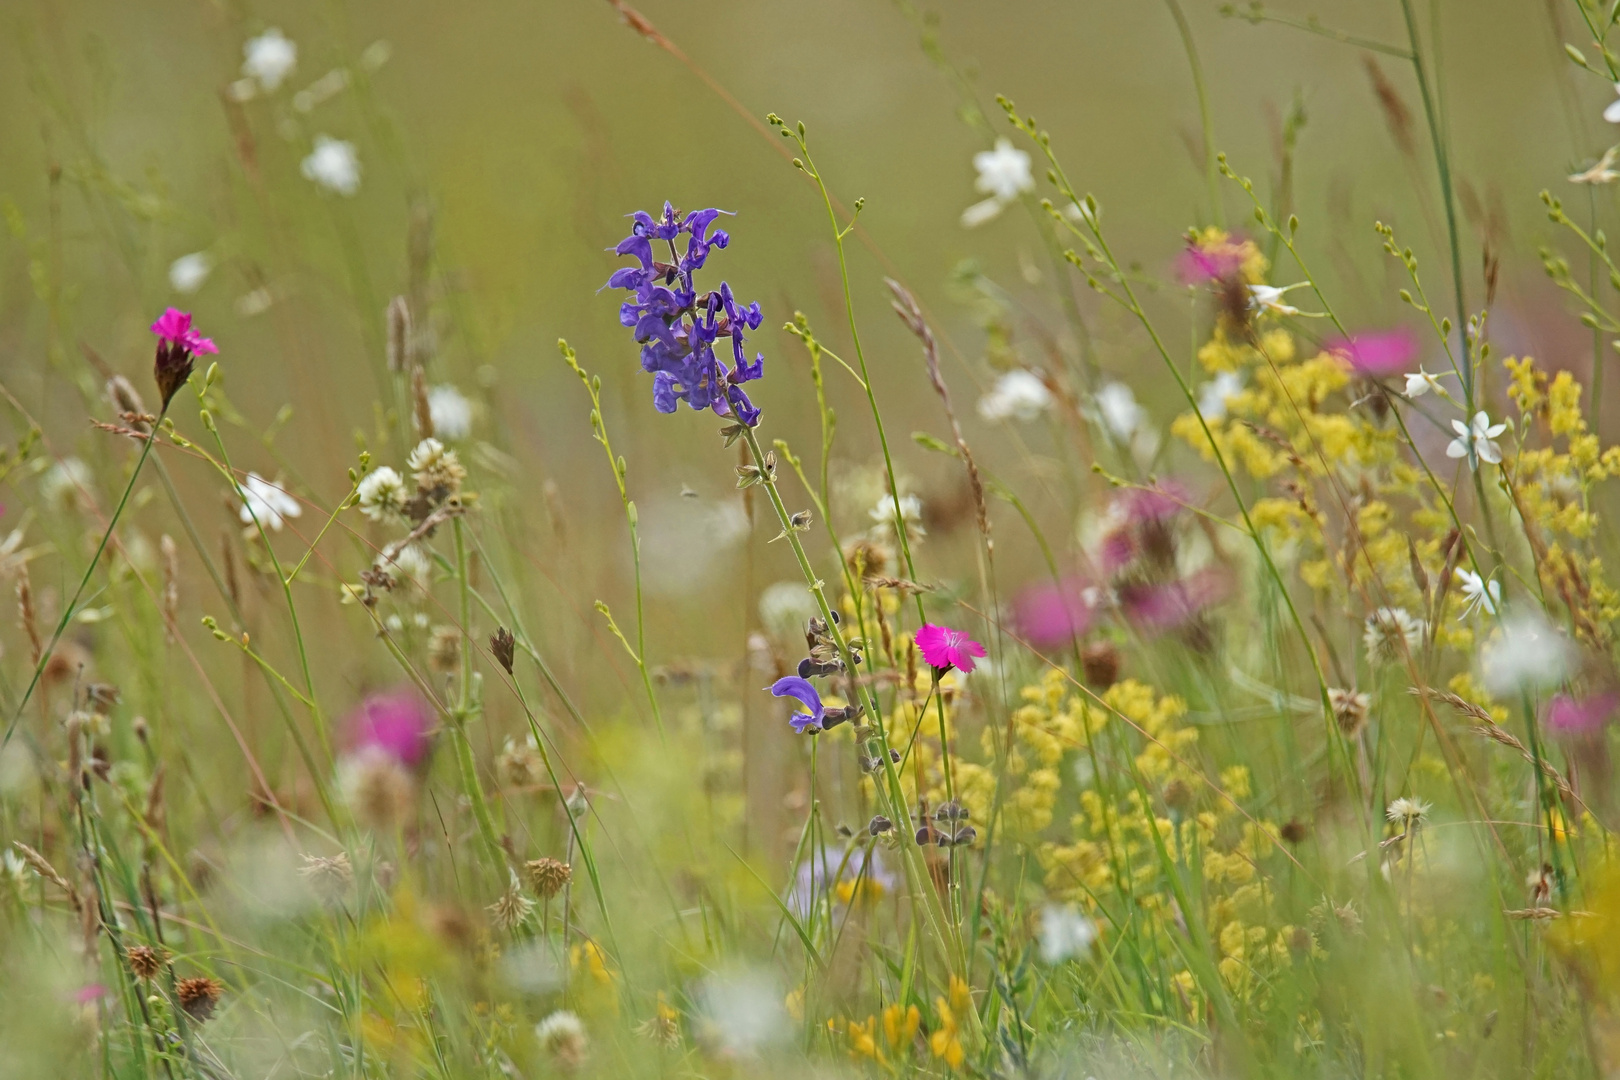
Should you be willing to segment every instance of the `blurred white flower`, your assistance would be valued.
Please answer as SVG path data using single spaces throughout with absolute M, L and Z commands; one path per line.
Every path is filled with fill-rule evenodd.
M 1603 155 L 1591 166 L 1586 170 L 1569 175 L 1568 180 L 1575 183 L 1597 184 L 1609 184 L 1620 178 L 1620 171 L 1614 170 L 1617 154 L 1620 154 L 1620 146 L 1613 146 L 1604 151 Z M 1620 107 L 1619 100 L 1610 109 Z
M 302 509 L 300 503 L 280 487 L 266 480 L 257 474 L 250 472 L 242 486 L 243 504 L 239 512 L 240 520 L 247 525 L 253 525 L 255 521 L 269 531 L 279 531 L 284 527 L 286 519 L 300 517 Z
M 270 307 L 274 299 L 273 295 L 267 287 L 260 287 L 240 296 L 236 301 L 234 306 L 237 314 L 245 318 L 251 317 L 261 314 Z
M 1200 387 L 1197 405 L 1199 413 L 1207 420 L 1225 419 L 1227 413 L 1227 400 L 1243 391 L 1243 381 L 1241 375 L 1233 371 L 1223 371 Z
M 256 80 L 266 92 L 274 92 L 297 65 L 297 45 L 284 36 L 280 29 L 273 27 L 243 44 L 244 60 L 241 71 L 245 78 Z
M 1122 382 L 1110 382 L 1097 391 L 1095 398 L 1097 417 L 1116 440 L 1122 443 L 1129 443 L 1135 433 L 1145 424 L 1147 413 L 1137 401 L 1131 388 Z
M 998 421 L 1013 419 L 1025 422 L 1032 421 L 1051 406 L 1053 397 L 1045 382 L 1033 372 L 1020 368 L 1005 373 L 999 376 L 990 392 L 981 397 L 977 405 L 978 412 L 985 420 Z
M 817 614 L 818 608 L 815 599 L 802 580 L 782 580 L 767 586 L 761 593 L 758 604 L 761 624 L 770 632 L 790 642 L 800 635 L 809 619 Z
M 1610 123 L 1620 124 L 1620 97 L 1615 101 L 1610 103 L 1605 109 L 1603 113 L 1603 118 Z M 1614 84 L 1617 95 L 1620 95 L 1620 81 Z
M 381 466 L 365 476 L 361 481 L 357 490 L 359 509 L 370 519 L 380 522 L 396 520 L 402 516 L 405 503 L 408 497 L 403 478 L 391 466 Z
M 471 430 L 473 415 L 472 403 L 454 386 L 447 383 L 429 388 L 428 401 L 432 424 L 436 435 L 449 440 L 458 440 L 467 437 Z
M 1503 423 L 1492 425 L 1486 412 L 1478 411 L 1467 426 L 1460 420 L 1452 420 L 1452 426 L 1459 436 L 1447 446 L 1447 456 L 1454 459 L 1467 458 L 1471 468 L 1477 469 L 1479 459 L 1492 464 L 1499 464 L 1502 459 L 1500 447 L 1494 440 L 1506 430 L 1507 425 Z
M 432 560 L 420 545 L 408 543 L 390 558 L 385 554 L 379 554 L 375 562 L 376 568 L 385 572 L 399 585 L 409 580 L 425 591 L 431 583 Z M 424 619 L 417 619 L 420 629 L 426 626 Z
M 1465 618 L 1479 609 L 1490 615 L 1496 614 L 1500 598 L 1500 584 L 1493 580 L 1485 580 L 1478 574 L 1459 566 L 1453 571 L 1467 603 L 1458 618 Z
M 40 493 L 43 500 L 49 503 L 74 505 L 81 499 L 83 491 L 88 491 L 92 482 L 91 470 L 82 460 L 70 456 L 55 461 L 42 475 L 40 481 Z
M 892 495 L 883 494 L 869 511 L 869 517 L 874 523 L 871 535 L 879 541 L 895 537 L 896 501 Z M 910 494 L 901 496 L 898 502 L 898 511 L 908 539 L 915 540 L 926 536 L 926 531 L 922 523 L 922 503 L 918 496 Z
M 1259 284 L 1249 285 L 1251 307 L 1255 310 L 1278 316 L 1302 315 L 1299 310 L 1283 301 L 1283 297 L 1290 291 L 1303 287 L 1308 283 L 1303 282 L 1281 287 Z
M 1421 647 L 1426 627 L 1423 621 L 1412 616 L 1406 609 L 1397 607 L 1381 607 L 1365 621 L 1363 640 L 1370 659 L 1376 663 L 1392 663 L 1401 661 L 1407 653 L 1416 653 Z
M 535 1038 L 542 1048 L 564 1071 L 572 1071 L 582 1065 L 588 1049 L 586 1030 L 580 1018 L 572 1011 L 562 1010 L 550 1014 L 535 1026 Z
M 169 269 L 169 279 L 171 286 L 175 291 L 185 294 L 195 293 L 207 279 L 213 267 L 212 258 L 205 252 L 194 252 L 175 259 Z
M 1417 797 L 1402 797 L 1394 800 L 1387 807 L 1386 816 L 1389 821 L 1409 830 L 1424 824 L 1432 805 Z
M 306 178 L 341 195 L 352 196 L 357 192 L 360 181 L 360 164 L 355 147 L 351 142 L 336 139 L 324 134 L 317 134 L 314 139 L 313 151 L 302 160 L 301 171 Z
M 1505 698 L 1521 690 L 1547 688 L 1561 683 L 1570 671 L 1571 648 L 1562 634 L 1538 614 L 1515 615 L 1505 621 L 1500 636 L 1487 643 L 1480 653 L 1480 669 L 1484 686 L 1494 697 Z
M 1079 912 L 1076 906 L 1048 904 L 1042 912 L 1040 931 L 1040 947 L 1043 961 L 1053 965 L 1087 954 L 1096 937 L 1096 925 Z
M 992 150 L 980 152 L 974 155 L 973 162 L 978 174 L 975 185 L 978 191 L 990 197 L 967 208 L 962 214 L 961 222 L 964 227 L 972 228 L 995 218 L 1006 204 L 1016 201 L 1021 194 L 1033 190 L 1035 185 L 1031 170 L 1031 160 L 1029 154 L 1014 147 L 1009 139 L 999 138 Z
M 780 987 L 769 973 L 759 970 L 745 970 L 707 978 L 700 986 L 698 996 L 704 1019 L 704 1035 L 732 1054 L 752 1054 L 783 1038 L 791 1030 Z

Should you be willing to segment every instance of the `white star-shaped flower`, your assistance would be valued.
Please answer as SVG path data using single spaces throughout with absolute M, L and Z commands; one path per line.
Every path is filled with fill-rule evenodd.
M 1465 425 L 1461 420 L 1452 420 L 1452 426 L 1459 436 L 1447 446 L 1447 456 L 1456 459 L 1467 458 L 1471 468 L 1477 468 L 1479 459 L 1492 464 L 1499 464 L 1502 459 L 1500 447 L 1494 440 L 1507 429 L 1505 422 L 1492 425 L 1488 416 L 1484 411 L 1478 411 L 1474 416 L 1470 424 Z
M 1617 154 L 1620 154 L 1620 146 L 1613 146 L 1604 151 L 1603 155 L 1589 168 L 1581 172 L 1570 174 L 1567 178 L 1572 182 L 1598 185 L 1611 183 L 1620 178 L 1620 171 L 1614 170 Z M 1620 106 L 1620 100 L 1616 101 L 1615 105 Z
M 1302 315 L 1298 309 L 1284 302 L 1283 297 L 1292 290 L 1303 287 L 1308 283 L 1303 282 L 1281 287 L 1266 285 L 1248 285 L 1251 307 L 1257 311 L 1263 311 L 1273 315 L 1281 316 Z
M 1035 187 L 1029 154 L 1014 147 L 1009 139 L 999 138 L 992 150 L 980 152 L 974 155 L 973 164 L 978 173 L 976 189 L 989 197 L 963 211 L 961 220 L 964 227 L 974 227 L 995 218 L 1004 207 Z
M 301 515 L 301 504 L 279 486 L 268 481 L 251 471 L 242 485 L 244 503 L 239 512 L 240 519 L 244 524 L 252 525 L 255 521 L 269 531 L 281 531 L 287 518 L 295 518 Z
M 244 60 L 241 71 L 244 77 L 256 80 L 266 92 L 274 92 L 297 65 L 297 45 L 284 36 L 281 30 L 273 27 L 244 43 Z
M 1483 609 L 1486 614 L 1495 615 L 1500 601 L 1500 584 L 1494 580 L 1487 581 L 1478 574 L 1458 566 L 1455 570 L 1455 578 L 1460 584 L 1462 594 L 1468 601 L 1459 618 L 1465 618 L 1477 610 Z
M 1414 398 L 1422 396 L 1432 391 L 1442 393 L 1443 389 L 1437 380 L 1445 375 L 1436 375 L 1428 373 L 1420 367 L 1419 372 L 1407 374 L 1405 392 L 1408 397 Z

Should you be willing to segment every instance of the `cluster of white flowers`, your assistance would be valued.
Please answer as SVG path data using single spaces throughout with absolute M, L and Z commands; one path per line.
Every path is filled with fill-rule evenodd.
M 981 397 L 977 405 L 978 412 L 984 419 L 996 422 L 1014 419 L 1023 422 L 1033 421 L 1050 408 L 1054 399 L 1044 380 L 1031 371 L 1020 368 L 1001 374 L 988 394 Z
M 403 520 L 405 505 L 409 497 L 403 478 L 396 470 L 389 466 L 384 465 L 372 471 L 362 479 L 357 488 L 358 504 L 362 512 L 373 521 L 391 522 Z

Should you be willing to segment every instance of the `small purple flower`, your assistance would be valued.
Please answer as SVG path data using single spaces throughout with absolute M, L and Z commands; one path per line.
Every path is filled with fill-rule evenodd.
M 791 697 L 802 703 L 808 711 L 794 714 L 789 723 L 797 734 L 812 734 L 821 732 L 827 711 L 816 688 L 806 679 L 795 675 L 781 678 L 769 687 L 770 694 L 777 697 Z
M 695 410 L 709 409 L 753 427 L 761 417 L 740 384 L 762 377 L 763 355 L 748 361 L 743 331 L 758 330 L 763 318 L 758 302 L 740 306 L 726 282 L 700 296 L 693 281 L 694 272 L 703 268 L 711 250 L 727 248 L 730 238 L 724 230 L 708 231 L 722 211 L 711 208 L 680 216 L 667 201 L 659 219 L 641 211 L 632 214 L 632 233 L 615 247 L 616 254 L 633 257 L 639 265 L 622 268 L 611 276 L 605 287 L 626 290 L 635 295 L 621 304 L 620 320 L 641 346 L 642 369 L 654 376 L 653 393 L 655 409 L 672 414 L 682 400 Z M 730 338 L 731 365 L 715 352 L 719 338 Z M 676 239 L 686 235 L 684 254 L 677 248 Z
M 368 696 L 348 718 L 351 746 L 357 750 L 376 748 L 386 753 L 408 768 L 415 767 L 423 761 L 430 748 L 434 717 L 427 705 L 414 692 L 402 690 Z
M 1403 374 L 1409 370 L 1419 348 L 1416 336 L 1410 329 L 1398 328 L 1390 331 L 1360 333 L 1328 344 L 1327 351 L 1340 358 L 1358 375 L 1373 378 L 1388 377 Z

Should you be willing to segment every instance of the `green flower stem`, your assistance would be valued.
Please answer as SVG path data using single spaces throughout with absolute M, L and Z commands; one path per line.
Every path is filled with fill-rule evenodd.
M 452 522 L 457 571 L 459 610 L 459 617 L 463 633 L 461 656 L 458 703 L 451 713 L 454 729 L 455 754 L 463 788 L 469 800 L 480 836 L 497 866 L 506 866 L 507 857 L 479 781 L 467 727 L 468 721 L 477 708 L 472 693 L 472 656 L 475 646 L 471 633 L 471 604 L 468 572 L 469 566 L 462 519 L 458 515 Z

